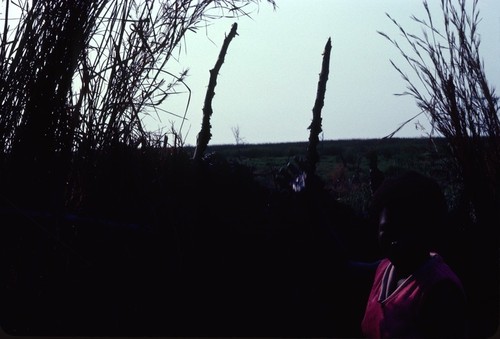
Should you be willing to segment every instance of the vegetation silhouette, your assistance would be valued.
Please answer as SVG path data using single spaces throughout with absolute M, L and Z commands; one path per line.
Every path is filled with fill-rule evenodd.
M 1 298 L 0 318 L 2 329 L 10 335 L 117 336 L 212 336 L 359 337 L 363 311 L 374 270 L 372 263 L 380 257 L 376 239 L 376 224 L 364 214 L 371 197 L 367 155 L 374 150 L 378 156 L 378 167 L 387 177 L 412 166 L 439 177 L 446 187 L 454 218 L 446 235 L 446 255 L 471 294 L 472 333 L 485 337 L 495 328 L 498 315 L 493 294 L 499 281 L 494 269 L 497 259 L 490 224 L 476 223 L 460 168 L 449 166 L 456 153 L 446 153 L 450 138 L 364 140 L 278 145 L 240 145 L 231 150 L 209 145 L 194 162 L 194 149 L 184 145 L 182 126 L 167 133 L 145 131 L 141 118 L 146 114 L 158 114 L 159 104 L 175 93 L 188 73 L 170 74 L 164 69 L 185 33 L 223 14 L 246 15 L 246 7 L 259 1 L 180 1 L 177 6 L 149 7 L 154 2 L 61 2 L 39 1 L 22 8 L 19 24 L 10 30 L 8 0 L 0 42 L 0 196 Z M 321 119 L 318 109 L 312 138 L 316 140 Z M 297 180 L 307 170 L 308 182 L 302 187 Z M 282 167 L 288 168 L 289 177 L 283 177 Z M 488 246 L 474 252 L 485 240 Z M 258 156 L 264 150 L 274 155 Z M 479 151 L 490 150 L 480 143 Z M 483 179 L 492 179 L 488 171 Z

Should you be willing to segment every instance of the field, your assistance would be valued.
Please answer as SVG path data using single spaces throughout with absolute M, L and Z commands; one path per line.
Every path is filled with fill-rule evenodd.
M 438 138 L 392 138 L 385 139 L 322 140 L 318 149 L 320 157 L 316 173 L 323 181 L 325 186 L 342 201 L 347 203 L 358 211 L 363 212 L 369 202 L 370 197 L 369 158 L 376 154 L 378 168 L 389 177 L 403 170 L 415 170 L 437 179 L 445 191 L 451 207 L 455 206 L 459 187 L 458 177 L 444 139 Z M 304 159 L 308 145 L 306 141 L 293 143 L 261 144 L 223 145 L 208 146 L 207 152 L 220 155 L 230 161 L 237 162 L 253 169 L 256 176 L 264 183 L 272 186 L 276 184 L 274 179 L 280 170 L 285 170 L 288 165 L 299 166 L 300 159 Z

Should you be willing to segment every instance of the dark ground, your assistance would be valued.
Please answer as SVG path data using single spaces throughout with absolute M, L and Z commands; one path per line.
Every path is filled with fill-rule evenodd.
M 110 336 L 317 337 L 360 337 L 360 324 L 374 269 L 373 263 L 379 258 L 375 227 L 368 217 L 339 202 L 320 183 L 298 193 L 288 189 L 277 190 L 257 185 L 248 168 L 213 160 L 199 167 L 181 162 L 164 162 L 153 167 L 147 159 L 129 157 L 106 159 L 98 175 L 87 177 L 85 202 L 74 208 L 57 209 L 29 207 L 20 200 L 12 200 L 7 187 L 0 203 L 1 227 L 1 327 L 7 334 L 25 336 Z M 486 338 L 496 333 L 498 322 L 498 243 L 473 232 L 449 233 L 446 257 L 463 280 L 470 299 L 471 331 L 473 338 Z M 464 217 L 456 212 L 455 221 L 464 223 Z M 41 191 L 38 198 L 50 196 L 50 192 Z

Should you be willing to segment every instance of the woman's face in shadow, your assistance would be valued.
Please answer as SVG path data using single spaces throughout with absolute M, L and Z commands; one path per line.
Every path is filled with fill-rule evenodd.
M 426 252 L 423 236 L 419 230 L 419 224 L 418 219 L 411 215 L 407 215 L 403 212 L 385 207 L 382 210 L 379 217 L 379 229 L 378 238 L 381 249 L 386 257 L 397 267 L 403 267 L 408 264 L 413 262 Z

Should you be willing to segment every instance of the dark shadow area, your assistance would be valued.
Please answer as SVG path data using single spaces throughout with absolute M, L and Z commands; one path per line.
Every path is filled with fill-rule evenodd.
M 3 330 L 10 335 L 47 336 L 302 336 L 357 336 L 365 297 L 368 292 L 370 270 L 354 270 L 343 240 L 339 238 L 336 229 L 364 229 L 370 226 L 346 205 L 337 202 L 323 188 L 297 192 L 273 189 L 256 184 L 249 168 L 212 156 L 199 163 L 193 161 L 183 152 L 163 157 L 161 161 L 149 152 L 121 149 L 102 156 L 95 167 L 87 168 L 83 164 L 74 172 L 82 182 L 70 195 L 70 207 L 51 204 L 54 192 L 30 182 L 30 193 L 25 200 L 15 183 L 26 179 L 11 171 L 11 182 L 6 182 L 1 204 L 2 292 L 1 322 Z
M 160 157 L 152 151 L 123 150 L 102 156 L 95 167 L 77 166 L 81 185 L 74 185 L 69 205 L 56 209 L 45 203 L 52 192 L 32 189 L 26 203 L 20 194 L 8 194 L 17 189 L 16 181 L 5 182 L 1 204 L 1 294 L 3 302 L 0 311 L 2 329 L 9 335 L 46 336 L 185 336 L 360 337 L 360 326 L 375 267 L 373 263 L 379 258 L 375 226 L 370 220 L 339 201 L 317 181 L 298 193 L 290 189 L 276 189 L 257 184 L 250 168 L 212 155 L 197 164 L 182 152 Z M 498 280 L 496 243 L 487 243 L 481 235 L 457 234 L 449 243 L 447 255 L 463 279 L 469 293 L 473 337 L 487 337 L 496 331 L 498 316 Z M 44 209 L 31 205 L 37 200 Z

